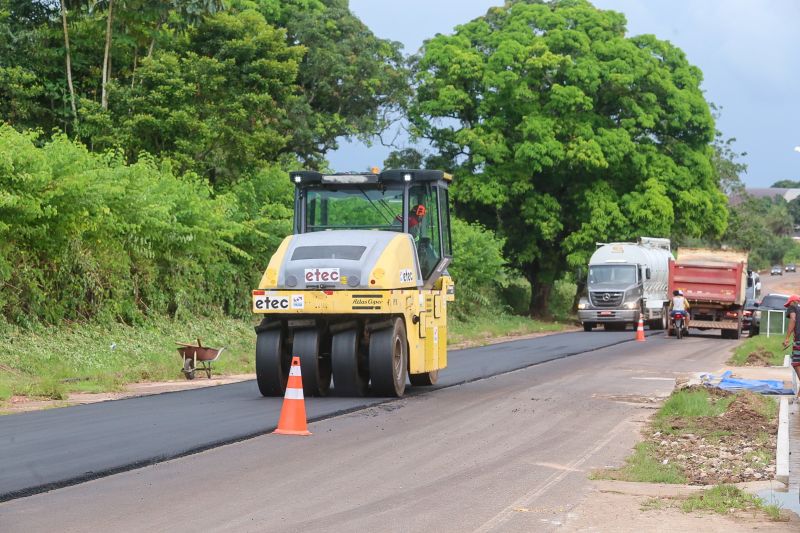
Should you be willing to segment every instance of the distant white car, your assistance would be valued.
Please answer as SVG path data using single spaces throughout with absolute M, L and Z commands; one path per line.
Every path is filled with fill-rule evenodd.
M 783 275 L 783 269 L 780 265 L 776 265 L 772 267 L 770 274 L 771 276 L 778 275 Z

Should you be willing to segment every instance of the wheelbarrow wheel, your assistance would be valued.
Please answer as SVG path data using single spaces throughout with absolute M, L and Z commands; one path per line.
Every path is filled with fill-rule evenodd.
M 196 375 L 195 369 L 193 365 L 193 360 L 185 357 L 184 362 L 184 366 L 183 371 L 186 379 L 191 380 L 195 379 Z

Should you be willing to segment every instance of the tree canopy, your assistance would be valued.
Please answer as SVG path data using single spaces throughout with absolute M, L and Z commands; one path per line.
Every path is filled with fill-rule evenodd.
M 459 176 L 454 193 L 459 213 L 498 231 L 505 240 L 508 257 L 533 283 L 531 312 L 544 315 L 551 284 L 568 269 L 585 264 L 597 241 L 652 236 L 720 236 L 727 226 L 726 200 L 713 165 L 714 120 L 700 87 L 702 73 L 689 63 L 681 50 L 650 35 L 626 38 L 626 21 L 622 14 L 597 9 L 585 0 L 558 0 L 551 2 L 520 0 L 490 10 L 486 15 L 458 27 L 452 35 L 439 35 L 427 41 L 414 63 L 415 97 L 410 106 L 410 119 L 417 135 L 430 140 L 439 153 L 439 161 Z
M 324 166 L 324 156 L 343 137 L 369 137 L 381 132 L 408 97 L 409 89 L 400 44 L 377 38 L 349 9 L 346 0 L 181 0 L 149 2 L 143 0 L 57 1 L 0 0 L 0 117 L 18 129 L 39 129 L 46 133 L 61 131 L 84 142 L 92 151 L 121 148 L 131 163 L 143 152 L 174 160 L 180 171 L 192 170 L 216 183 L 229 183 L 288 153 L 310 167 Z

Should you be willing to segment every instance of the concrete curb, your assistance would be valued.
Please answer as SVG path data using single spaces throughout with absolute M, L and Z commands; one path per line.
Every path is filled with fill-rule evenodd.
M 789 437 L 788 398 L 784 397 L 780 399 L 780 404 L 778 418 L 778 428 L 776 458 L 776 474 L 775 479 L 783 483 L 788 484 L 789 478 L 789 456 L 790 452 L 789 443 Z

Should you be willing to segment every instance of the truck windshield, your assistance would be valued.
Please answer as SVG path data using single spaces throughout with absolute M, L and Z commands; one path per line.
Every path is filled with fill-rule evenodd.
M 376 187 L 343 187 L 338 189 L 326 188 L 310 188 L 306 190 L 305 198 L 306 206 L 306 230 L 310 232 L 334 229 L 376 229 L 394 231 L 402 231 L 403 198 L 403 187 Z
M 636 282 L 636 267 L 632 265 L 605 265 L 601 266 L 591 266 L 589 270 L 588 283 L 591 285 L 606 283 L 631 284 Z

